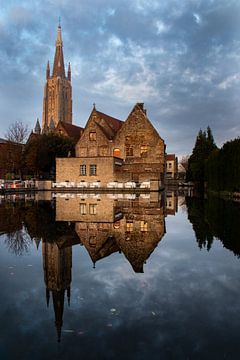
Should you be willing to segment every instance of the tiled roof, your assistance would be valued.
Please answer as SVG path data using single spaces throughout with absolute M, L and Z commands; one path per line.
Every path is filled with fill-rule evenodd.
M 119 129 L 120 129 L 124 122 L 118 119 L 112 117 L 108 115 L 98 111 L 95 112 L 99 115 L 99 117 L 104 119 L 110 126 L 115 133 L 117 133 Z
M 166 154 L 166 160 L 169 161 L 177 159 L 176 158 L 175 154 Z
M 76 142 L 78 141 L 84 129 L 81 127 L 67 123 L 61 121 L 58 123 L 58 127 L 60 124 L 65 130 L 68 136 L 70 137 Z

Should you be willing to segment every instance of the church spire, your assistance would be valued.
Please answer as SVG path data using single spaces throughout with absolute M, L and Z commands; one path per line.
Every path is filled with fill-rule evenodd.
M 61 26 L 59 23 L 57 36 L 56 43 L 56 48 L 54 61 L 52 77 L 61 77 L 65 78 L 64 58 L 63 55 L 63 44 L 61 34 Z
M 36 135 L 37 134 L 41 134 L 41 129 L 38 117 L 37 120 L 34 131 Z
M 71 66 L 69 61 L 68 68 L 68 80 L 71 81 Z
M 49 62 L 48 60 L 46 71 L 46 79 L 49 79 L 50 77 L 50 67 Z

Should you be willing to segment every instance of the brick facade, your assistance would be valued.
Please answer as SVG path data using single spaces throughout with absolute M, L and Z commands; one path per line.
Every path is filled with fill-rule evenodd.
M 143 104 L 136 104 L 125 122 L 119 120 L 111 117 L 98 111 L 94 108 L 89 118 L 85 128 L 76 146 L 76 158 L 60 159 L 56 159 L 56 181 L 59 182 L 66 180 L 76 182 L 84 180 L 88 182 L 100 181 L 102 186 L 105 186 L 108 182 L 113 181 L 126 182 L 131 181 L 140 182 L 153 180 L 157 180 L 162 183 L 164 178 L 165 164 L 165 145 L 163 140 L 159 135 L 147 117 Z M 80 176 L 80 166 L 85 163 L 87 170 L 91 164 L 95 164 L 97 168 L 97 175 L 93 177 L 87 173 L 84 177 Z

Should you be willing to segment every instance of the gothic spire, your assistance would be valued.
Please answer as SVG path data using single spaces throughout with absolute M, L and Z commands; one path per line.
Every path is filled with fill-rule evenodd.
M 68 80 L 71 81 L 71 68 L 70 63 L 69 61 L 68 68 Z
M 49 62 L 48 60 L 46 71 L 46 79 L 49 79 L 50 77 L 50 67 Z
M 34 131 L 36 135 L 37 134 L 40 134 L 41 133 L 41 129 L 38 117 L 37 120 Z
M 63 55 L 63 44 L 61 34 L 61 26 L 59 23 L 57 36 L 56 43 L 56 48 L 54 60 L 53 71 L 52 76 L 55 77 L 59 76 L 65 78 L 64 58 Z

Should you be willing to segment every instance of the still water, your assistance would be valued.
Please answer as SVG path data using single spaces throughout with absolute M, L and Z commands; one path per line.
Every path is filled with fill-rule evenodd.
M 1 286 L 0 309 L 1 328 L 0 343 L 0 359 L 137 359 L 240 359 L 239 331 L 240 327 L 240 204 L 217 199 L 201 199 L 186 197 L 170 191 L 165 194 L 57 194 L 52 198 L 47 194 L 39 194 L 32 198 L 1 198 L 0 203 L 0 276 Z

